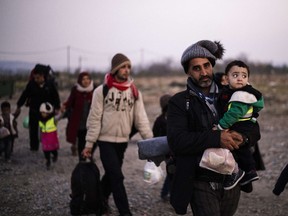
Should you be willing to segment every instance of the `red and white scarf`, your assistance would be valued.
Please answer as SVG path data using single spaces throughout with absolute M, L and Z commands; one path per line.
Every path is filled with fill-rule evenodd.
M 130 76 L 129 79 L 127 81 L 123 82 L 117 82 L 115 78 L 110 74 L 112 73 L 107 73 L 105 76 L 105 78 L 104 83 L 107 84 L 108 88 L 114 87 L 121 91 L 125 91 L 126 89 L 131 88 L 133 95 L 136 98 L 138 98 L 138 91 L 134 83 L 134 81 Z

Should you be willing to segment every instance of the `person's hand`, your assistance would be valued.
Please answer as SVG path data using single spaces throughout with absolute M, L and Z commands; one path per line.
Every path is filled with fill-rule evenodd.
M 14 114 L 13 114 L 15 119 L 19 116 L 21 112 L 21 108 L 19 107 L 18 106 L 16 110 L 15 110 Z
M 60 110 L 63 114 L 66 110 L 66 106 L 63 104 L 60 109 Z
M 244 141 L 245 143 L 245 140 L 243 140 L 243 135 L 235 131 L 229 131 L 229 132 L 231 135 L 236 145 L 239 146 L 243 144 Z
M 55 109 L 55 115 L 57 115 L 61 112 L 60 111 L 59 109 Z
M 231 151 L 235 149 L 239 149 L 239 146 L 243 141 L 242 135 L 234 131 L 222 130 L 221 133 L 220 140 L 220 144 L 222 148 L 225 148 L 231 150 Z M 242 140 L 242 141 L 240 144 L 240 140 Z
M 90 158 L 92 155 L 91 156 L 92 148 L 89 148 L 85 147 L 82 152 L 82 156 L 85 158 Z

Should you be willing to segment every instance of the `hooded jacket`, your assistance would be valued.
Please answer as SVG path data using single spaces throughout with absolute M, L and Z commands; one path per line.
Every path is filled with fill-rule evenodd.
M 92 148 L 93 144 L 98 140 L 103 141 L 117 143 L 121 143 L 128 142 L 133 122 L 140 134 L 143 139 L 153 138 L 153 134 L 150 125 L 144 106 L 142 95 L 139 90 L 139 95 L 136 101 L 134 97 L 131 88 L 127 88 L 126 90 L 122 91 L 114 87 L 110 88 L 105 98 L 103 98 L 103 85 L 99 85 L 95 90 L 93 94 L 92 102 L 89 114 L 87 121 L 87 125 L 86 146 Z

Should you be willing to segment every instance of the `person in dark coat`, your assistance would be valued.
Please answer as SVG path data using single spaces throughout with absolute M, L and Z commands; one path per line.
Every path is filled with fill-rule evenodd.
M 67 100 L 63 105 L 61 109 L 62 111 L 66 110 L 69 114 L 68 115 L 68 121 L 66 131 L 66 141 L 72 144 L 71 149 L 73 155 L 76 155 L 76 147 L 78 143 L 78 151 L 79 161 L 86 160 L 82 157 L 81 153 L 84 148 L 86 143 L 85 138 L 87 132 L 86 123 L 90 108 L 93 94 L 95 87 L 91 77 L 90 73 L 84 71 L 79 74 L 77 82 L 72 88 L 69 96 Z
M 273 190 L 272 192 L 277 196 L 278 196 L 284 191 L 286 184 L 287 186 L 288 180 L 288 163 L 281 172 L 277 180 Z
M 213 68 L 217 59 L 221 59 L 224 52 L 224 48 L 220 42 L 214 42 L 206 40 L 202 40 L 188 47 L 184 52 L 181 59 L 181 63 L 185 72 L 188 76 L 187 83 L 187 89 L 174 95 L 169 101 L 167 119 L 167 139 L 174 158 L 174 169 L 166 169 L 174 172 L 170 194 L 170 201 L 176 213 L 182 215 L 186 214 L 189 203 L 194 216 L 209 216 L 213 215 L 224 216 L 230 216 L 236 213 L 240 196 L 240 188 L 238 184 L 232 190 L 224 190 L 223 183 L 225 176 L 199 167 L 199 163 L 203 153 L 208 148 L 226 148 L 232 151 L 239 148 L 239 145 L 244 142 L 242 135 L 236 132 L 226 130 L 224 131 L 215 131 L 211 128 L 218 123 L 218 115 L 215 104 L 219 92 L 218 87 L 213 79 Z
M 158 116 L 157 117 L 155 121 L 152 129 L 154 137 L 167 136 L 167 119 L 168 101 L 170 100 L 171 96 L 170 94 L 165 94 L 160 97 L 161 114 Z M 169 200 L 170 184 L 170 180 L 168 176 L 169 175 L 166 175 L 163 186 L 162 187 L 160 196 L 163 201 L 167 201 Z M 166 155 L 166 161 L 168 161 L 170 157 L 170 155 Z
M 46 66 L 41 64 L 37 64 L 31 73 L 34 79 L 30 79 L 20 97 L 17 102 L 17 108 L 15 112 L 15 116 L 19 116 L 20 112 L 21 112 L 21 108 L 24 104 L 29 107 L 29 126 L 30 148 L 31 151 L 38 151 L 39 147 L 39 125 L 38 123 L 40 118 L 40 114 L 39 109 L 41 104 L 45 102 L 49 102 L 54 107 L 56 115 L 59 111 L 60 107 L 60 100 L 59 96 L 58 91 L 54 83 L 49 81 L 48 77 L 50 69 L 50 66 Z

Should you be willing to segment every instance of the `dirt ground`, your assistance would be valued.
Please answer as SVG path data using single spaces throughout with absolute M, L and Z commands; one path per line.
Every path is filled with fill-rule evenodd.
M 22 120 L 27 114 L 27 108 L 22 108 L 22 112 L 18 119 L 19 137 L 16 141 L 11 163 L 5 163 L 0 157 L 0 216 L 18 216 L 26 215 L 32 216 L 47 215 L 59 216 L 70 215 L 69 208 L 70 180 L 72 171 L 77 163 L 77 157 L 71 156 L 70 144 L 65 141 L 65 134 L 66 120 L 60 121 L 58 125 L 61 145 L 59 152 L 59 160 L 53 165 L 51 170 L 46 170 L 44 156 L 41 150 L 32 153 L 29 148 L 28 130 L 22 127 Z M 288 136 L 286 132 L 288 107 L 286 92 L 287 86 L 287 77 L 272 77 L 262 76 L 253 80 L 263 93 L 265 98 L 265 108 L 261 113 L 259 120 L 261 128 L 262 137 L 259 143 L 266 169 L 265 171 L 259 171 L 260 180 L 253 183 L 254 189 L 250 194 L 242 193 L 238 209 L 235 216 L 248 216 L 252 215 L 259 216 L 288 216 L 288 190 L 284 191 L 278 198 L 272 192 L 273 187 L 282 169 L 288 161 L 288 145 L 287 140 Z M 149 185 L 143 181 L 143 170 L 145 162 L 138 159 L 138 153 L 136 141 L 141 138 L 137 134 L 129 144 L 126 154 L 123 169 L 125 176 L 125 182 L 132 213 L 136 216 L 172 216 L 176 215 L 169 204 L 161 201 L 160 192 L 163 181 L 155 185 Z M 161 78 L 138 79 L 137 83 L 143 94 L 147 112 L 152 126 L 156 116 L 161 112 L 158 101 L 160 95 L 168 92 L 172 94 L 182 89 L 170 83 L 180 82 L 185 83 L 186 78 L 180 77 L 171 77 L 170 81 L 165 81 Z M 95 154 L 96 162 L 103 174 L 102 164 L 99 158 L 98 149 Z M 118 215 L 112 197 L 110 203 L 112 207 L 112 215 Z M 19 92 L 10 101 L 14 109 Z M 60 92 L 63 100 L 67 97 L 67 92 Z M 192 215 L 190 209 L 187 215 Z

